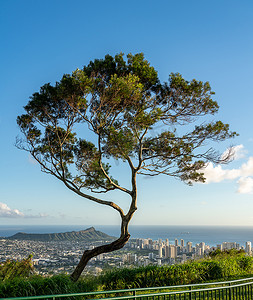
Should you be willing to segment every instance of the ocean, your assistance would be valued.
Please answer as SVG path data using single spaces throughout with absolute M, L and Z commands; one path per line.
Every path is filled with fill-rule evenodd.
M 223 242 L 235 242 L 245 246 L 246 241 L 251 241 L 253 244 L 253 226 L 181 226 L 137 225 L 128 226 L 132 238 L 150 238 L 157 241 L 160 237 L 163 241 L 168 238 L 171 243 L 174 243 L 175 238 L 179 239 L 184 239 L 185 243 L 189 241 L 195 245 L 196 243 L 205 242 L 207 245 L 214 246 Z M 120 226 L 112 225 L 42 225 L 0 225 L 0 237 L 8 237 L 18 232 L 33 233 L 54 233 L 83 230 L 92 226 L 96 229 L 113 236 L 119 236 L 120 232 Z

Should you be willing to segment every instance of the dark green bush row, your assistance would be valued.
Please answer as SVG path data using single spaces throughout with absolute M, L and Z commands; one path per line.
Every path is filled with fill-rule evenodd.
M 0 298 L 7 297 L 33 296 L 38 295 L 61 294 L 85 292 L 103 290 L 110 290 L 131 288 L 146 287 L 175 285 L 195 283 L 199 283 L 207 281 L 229 280 L 241 277 L 250 277 L 253 272 L 253 258 L 241 253 L 237 254 L 215 255 L 214 257 L 196 261 L 192 261 L 182 264 L 158 267 L 152 266 L 128 269 L 116 269 L 106 273 L 98 277 L 86 277 L 82 278 L 76 283 L 72 282 L 69 277 L 65 275 L 61 275 L 49 277 L 34 276 L 27 278 L 23 278 L 5 279 L 0 282 Z
M 183 284 L 198 283 L 215 280 L 226 280 L 233 277 L 249 275 L 253 273 L 253 258 L 245 255 L 246 254 L 231 255 L 222 255 L 197 261 L 193 261 L 182 264 L 173 265 L 171 266 L 161 266 L 163 267 L 152 266 L 140 268 L 126 269 L 120 269 L 108 272 L 100 278 L 105 290 L 109 290 L 129 288 L 177 285 Z
M 82 279 L 75 283 L 71 280 L 69 276 L 65 275 L 58 275 L 50 277 L 35 276 L 28 278 L 16 278 L 12 280 L 7 280 L 1 283 L 0 284 L 0 298 L 29 296 L 44 295 L 61 294 L 78 293 L 99 290 L 98 281 L 92 278 L 88 278 Z

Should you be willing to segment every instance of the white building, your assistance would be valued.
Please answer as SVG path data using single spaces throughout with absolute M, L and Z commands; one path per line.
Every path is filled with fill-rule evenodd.
M 239 244 L 238 244 L 235 242 L 223 242 L 222 245 L 222 249 L 224 250 L 239 249 Z
M 173 245 L 171 245 L 169 246 L 169 250 L 168 257 L 171 258 L 176 258 L 177 256 L 177 247 Z
M 204 254 L 205 250 L 205 243 L 203 242 L 202 241 L 199 245 L 199 246 L 201 249 L 202 254 Z
M 251 255 L 252 251 L 251 243 L 252 242 L 248 241 L 246 243 L 246 248 L 245 249 L 247 254 Z
M 187 242 L 187 252 L 190 253 L 192 252 L 192 242 Z

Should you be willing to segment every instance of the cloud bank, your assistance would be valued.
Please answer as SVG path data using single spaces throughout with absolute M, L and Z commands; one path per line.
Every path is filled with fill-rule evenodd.
M 30 215 L 32 214 L 27 215 L 21 212 L 17 209 L 11 209 L 7 204 L 0 202 L 0 218 L 43 218 L 49 216 L 45 214 L 34 215 Z
M 221 165 L 216 166 L 215 167 L 213 163 L 209 163 L 203 171 L 206 179 L 206 185 L 213 182 L 217 183 L 226 180 L 233 180 L 238 179 L 237 181 L 238 187 L 237 192 L 243 194 L 253 194 L 253 158 L 252 156 L 248 158 L 247 162 L 242 164 L 239 168 L 229 169 L 223 169 Z M 246 151 L 242 144 L 237 146 L 233 147 L 234 152 L 233 159 L 237 160 L 245 157 Z M 227 154 L 224 152 L 224 156 Z
M 16 209 L 12 209 L 7 206 L 7 204 L 0 202 L 0 217 L 11 218 L 24 217 L 24 214 L 18 210 Z

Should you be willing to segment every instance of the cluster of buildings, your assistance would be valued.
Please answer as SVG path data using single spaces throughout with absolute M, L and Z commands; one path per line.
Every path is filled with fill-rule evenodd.
M 85 270 L 87 273 L 98 274 L 104 269 L 109 268 L 122 267 L 131 265 L 141 266 L 171 264 L 183 262 L 189 259 L 194 259 L 202 257 L 217 249 L 224 250 L 236 249 L 239 250 L 243 249 L 248 255 L 252 255 L 252 249 L 251 242 L 246 242 L 245 247 L 241 246 L 237 243 L 229 242 L 224 242 L 215 247 L 211 247 L 203 242 L 193 245 L 191 241 L 186 242 L 182 239 L 176 239 L 171 243 L 168 239 L 164 240 L 153 240 L 149 238 L 147 239 L 132 239 L 127 243 L 123 249 L 109 253 L 100 255 L 92 259 Z M 28 257 L 28 255 L 33 254 L 33 260 L 36 271 L 41 275 L 64 273 L 72 273 L 74 266 L 79 262 L 84 250 L 93 248 L 105 242 L 100 241 L 91 243 L 83 242 L 70 242 L 66 241 L 56 242 L 28 241 L 0 239 L 0 263 L 9 259 L 14 260 L 20 260 Z
M 21 260 L 28 257 L 31 253 L 33 256 L 33 261 L 35 268 L 38 273 L 42 275 L 51 274 L 68 273 L 72 271 L 73 267 L 78 263 L 79 259 L 83 252 L 83 247 L 86 247 L 86 244 L 79 243 L 63 242 L 50 242 L 32 241 L 16 240 L 0 239 L 0 263 L 9 260 Z
M 131 249 L 135 249 L 138 251 L 148 250 L 153 251 L 148 254 L 147 260 L 152 262 L 157 261 L 158 266 L 164 263 L 168 263 L 183 262 L 189 259 L 193 259 L 202 257 L 217 249 L 224 250 L 229 250 L 233 249 L 240 250 L 244 250 L 248 255 L 252 255 L 252 249 L 251 242 L 246 242 L 245 247 L 237 243 L 233 242 L 223 242 L 222 244 L 218 244 L 215 248 L 214 246 L 211 247 L 203 242 L 197 243 L 195 246 L 191 241 L 186 242 L 182 239 L 175 239 L 174 243 L 170 243 L 168 239 L 164 241 L 160 240 L 154 241 L 149 238 L 147 239 L 139 239 L 131 240 L 127 247 Z M 126 259 L 129 263 L 133 263 L 133 255 L 129 254 Z M 154 253 L 155 250 L 156 256 Z

